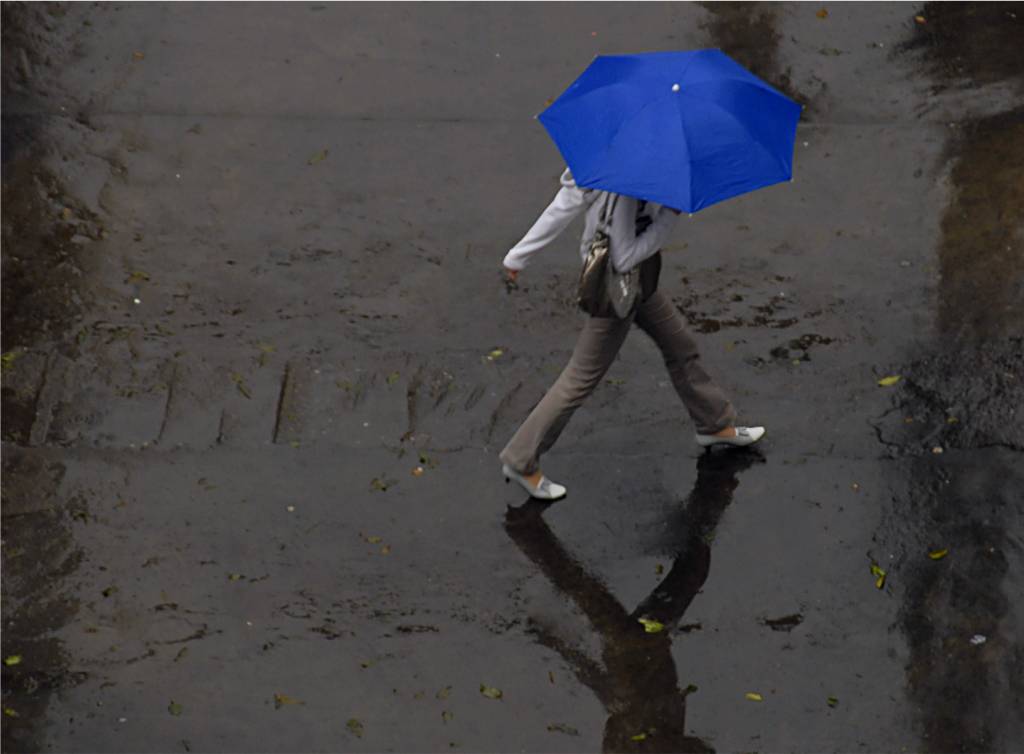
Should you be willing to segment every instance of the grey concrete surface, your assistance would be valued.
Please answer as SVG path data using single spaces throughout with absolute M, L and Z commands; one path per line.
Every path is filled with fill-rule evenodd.
M 1024 352 L 1024 131 L 1021 11 L 1015 4 L 483 3 L 3 3 L 3 657 L 4 743 L 9 751 L 1017 751 L 1023 738 L 1021 654 Z M 794 180 L 682 218 L 666 254 L 662 283 L 698 334 L 706 363 L 748 421 L 770 428 L 759 454 L 701 454 L 654 347 L 637 334 L 545 461 L 545 472 L 571 489 L 568 499 L 545 509 L 502 483 L 496 454 L 567 360 L 581 320 L 573 305 L 578 227 L 569 230 L 510 292 L 500 280 L 500 260 L 555 193 L 562 162 L 534 116 L 597 54 L 717 46 L 807 106 L 798 133 Z M 666 630 L 647 634 L 638 618 L 655 617 Z

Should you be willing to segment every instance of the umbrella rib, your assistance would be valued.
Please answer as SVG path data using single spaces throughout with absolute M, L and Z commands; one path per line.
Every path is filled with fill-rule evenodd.
M 713 100 L 703 97 L 698 93 L 691 93 L 691 96 L 715 108 L 726 115 L 732 121 L 739 126 L 748 137 L 761 148 L 764 153 L 765 153 L 784 170 L 786 166 L 774 155 L 770 148 L 751 132 L 743 122 L 728 110 Z M 738 81 L 736 82 L 745 84 L 747 82 Z
M 664 95 L 661 97 L 647 101 L 643 106 L 631 113 L 628 117 L 624 117 L 618 124 L 610 137 L 607 141 L 604 154 L 604 162 L 607 163 L 607 160 L 618 136 L 627 122 L 635 119 L 646 110 L 670 96 L 676 96 L 674 93 L 670 95 Z
M 682 142 L 686 150 L 686 161 L 689 162 L 691 157 L 689 134 L 686 125 L 685 119 L 683 116 L 683 106 L 677 108 L 682 138 Z M 693 204 L 693 169 L 687 171 L 687 199 L 688 209 L 692 210 Z

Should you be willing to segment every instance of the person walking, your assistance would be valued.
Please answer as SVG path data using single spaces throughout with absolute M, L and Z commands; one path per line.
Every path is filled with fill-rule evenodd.
M 588 315 L 568 364 L 499 455 L 506 481 L 516 481 L 535 499 L 556 500 L 566 496 L 567 488 L 546 478 L 540 468 L 540 458 L 552 447 L 576 410 L 595 389 L 615 359 L 634 321 L 658 345 L 675 389 L 696 427 L 696 443 L 707 448 L 718 444 L 741 447 L 757 442 L 765 433 L 765 428 L 735 426 L 736 412 L 730 401 L 703 369 L 696 342 L 687 331 L 682 316 L 658 287 L 661 264 L 660 248 L 670 236 L 679 212 L 669 207 L 595 189 L 578 188 L 568 168 L 560 178 L 561 189 L 527 233 L 504 257 L 505 279 L 514 284 L 536 254 L 552 242 L 580 214 L 586 215 L 580 250 L 585 262 L 598 228 L 606 222 L 611 267 L 620 274 L 638 268 L 640 289 L 636 304 L 626 317 Z M 610 217 L 602 216 L 610 206 Z

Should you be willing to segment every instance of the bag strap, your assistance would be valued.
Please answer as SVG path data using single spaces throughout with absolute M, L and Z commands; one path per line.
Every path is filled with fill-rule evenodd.
M 604 231 L 611 225 L 611 218 L 618 198 L 618 194 L 613 194 L 606 191 L 600 216 L 598 222 L 598 229 Z

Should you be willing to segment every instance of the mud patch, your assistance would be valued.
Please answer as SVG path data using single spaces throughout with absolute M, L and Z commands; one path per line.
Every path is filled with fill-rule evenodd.
M 40 167 L 37 159 L 30 156 L 5 167 L 2 192 L 4 210 L 2 225 L 2 331 L 3 351 L 31 345 L 44 341 L 59 340 L 80 317 L 85 305 L 83 293 L 81 259 L 85 244 L 103 237 L 103 231 L 96 217 L 68 198 L 55 178 Z
M 901 604 L 897 628 L 905 635 L 910 655 L 906 668 L 908 695 L 917 708 L 922 751 L 1012 751 L 1024 737 L 1018 706 L 1024 688 L 1019 627 L 1024 619 L 1019 603 L 1024 569 L 1016 536 L 1022 524 L 1024 435 L 1019 416 L 1024 401 L 1024 289 L 1021 245 L 1024 223 L 1024 108 L 988 117 L 963 119 L 946 149 L 952 193 L 943 214 L 938 248 L 937 341 L 925 355 L 889 373 L 903 375 L 891 409 L 874 427 L 891 458 L 907 456 L 891 467 L 896 490 L 878 535 L 880 543 L 895 559 L 888 575 Z M 1024 73 L 1021 20 L 1013 4 L 928 3 L 911 22 L 916 30 L 901 52 L 920 51 L 937 93 L 965 83 L 981 86 L 1019 77 Z
M 673 298 L 673 302 L 693 330 L 704 334 L 713 333 L 730 328 L 754 328 L 787 329 L 799 324 L 803 319 L 815 319 L 825 312 L 820 309 L 805 312 L 798 316 L 793 311 L 798 308 L 798 302 L 791 296 L 779 293 L 766 297 L 763 291 L 759 293 L 751 283 L 739 278 L 732 278 L 705 291 L 696 292 L 689 277 L 684 276 L 681 281 L 688 292 L 686 296 Z M 790 282 L 791 278 L 777 275 L 763 281 L 762 289 L 777 289 L 777 284 Z M 816 335 L 803 336 L 820 343 L 828 343 L 832 340 Z M 723 271 L 721 267 L 713 271 L 719 276 Z M 744 312 L 734 312 L 739 307 L 744 308 Z
M 796 87 L 792 80 L 792 69 L 788 67 L 783 71 L 777 60 L 781 34 L 776 28 L 778 6 L 754 2 L 701 2 L 701 6 L 710 14 L 710 18 L 703 26 L 716 46 L 750 71 L 795 101 L 806 106 L 802 119 L 806 119 L 813 109 L 811 98 Z
M 2 10 L 3 75 L 2 154 L 3 163 L 2 216 L 2 347 L 4 351 L 60 337 L 83 309 L 80 281 L 84 246 L 105 235 L 97 217 L 71 198 L 53 174 L 42 166 L 49 149 L 47 123 L 55 120 L 45 113 L 55 109 L 53 75 L 68 58 L 71 42 L 61 20 L 70 11 L 66 3 L 4 3 Z
M 1024 338 L 1018 337 L 957 348 L 924 357 L 902 370 L 904 374 L 895 407 L 876 425 L 880 438 L 885 444 L 901 453 L 938 455 L 950 449 L 977 449 L 1004 447 L 1011 450 L 1024 451 L 1024 429 L 1020 415 L 1024 401 Z
M 1021 46 L 1024 42 L 1024 12 L 1018 2 L 969 3 L 929 2 L 909 20 L 913 28 L 912 37 L 898 48 L 899 53 L 921 53 L 932 77 L 940 80 L 937 90 L 941 91 L 954 81 L 965 79 L 980 85 L 1017 77 L 1024 77 L 1024 57 L 1021 53 Z
M 981 338 L 1024 333 L 1024 107 L 1010 112 L 963 124 L 959 136 L 950 144 L 948 152 L 956 157 L 951 174 L 953 195 L 941 221 L 942 240 L 939 249 L 940 273 L 938 311 L 939 329 L 943 336 Z
M 1010 751 L 1024 733 L 1015 705 L 1024 690 L 1019 627 L 1024 617 L 1017 601 L 1008 596 L 1021 594 L 1024 567 L 1016 537 L 1024 518 L 1024 434 L 1019 415 L 1024 399 L 1024 339 L 1019 337 L 950 345 L 943 352 L 926 356 L 905 367 L 893 408 L 875 428 L 892 457 L 904 456 L 893 469 L 897 489 L 878 535 L 880 546 L 895 557 L 888 577 L 901 604 L 897 627 L 906 637 L 910 655 L 906 670 L 908 693 L 918 709 L 922 751 Z
M 792 339 L 786 344 L 775 347 L 770 352 L 771 358 L 790 361 L 811 361 L 810 352 L 812 348 L 818 345 L 829 345 L 834 339 L 814 333 L 805 333 L 798 338 Z
M 1022 575 L 1020 555 L 1012 533 L 1021 529 L 1020 494 L 1024 486 L 1019 453 L 1003 449 L 951 451 L 938 456 L 920 456 L 905 462 L 912 483 L 897 499 L 880 538 L 883 547 L 898 556 L 888 575 L 901 601 L 897 628 L 905 635 L 910 654 L 906 670 L 908 693 L 918 709 L 922 750 L 933 752 L 964 751 L 984 752 L 1012 750 L 1024 732 L 1016 708 L 1024 688 L 1019 631 L 1022 611 L 1011 596 L 1020 594 Z M 931 559 L 927 553 L 948 550 L 942 559 Z
M 56 503 L 57 491 L 64 474 L 64 465 L 5 448 L 3 467 L 2 567 L 3 657 L 19 655 L 22 661 L 14 666 L 3 665 L 3 747 L 5 751 L 39 751 L 39 725 L 52 692 L 81 682 L 83 675 L 69 670 L 69 661 L 61 642 L 52 634 L 70 620 L 78 608 L 77 601 L 65 588 L 66 582 L 78 568 L 82 556 L 74 542 L 71 530 L 73 514 Z

